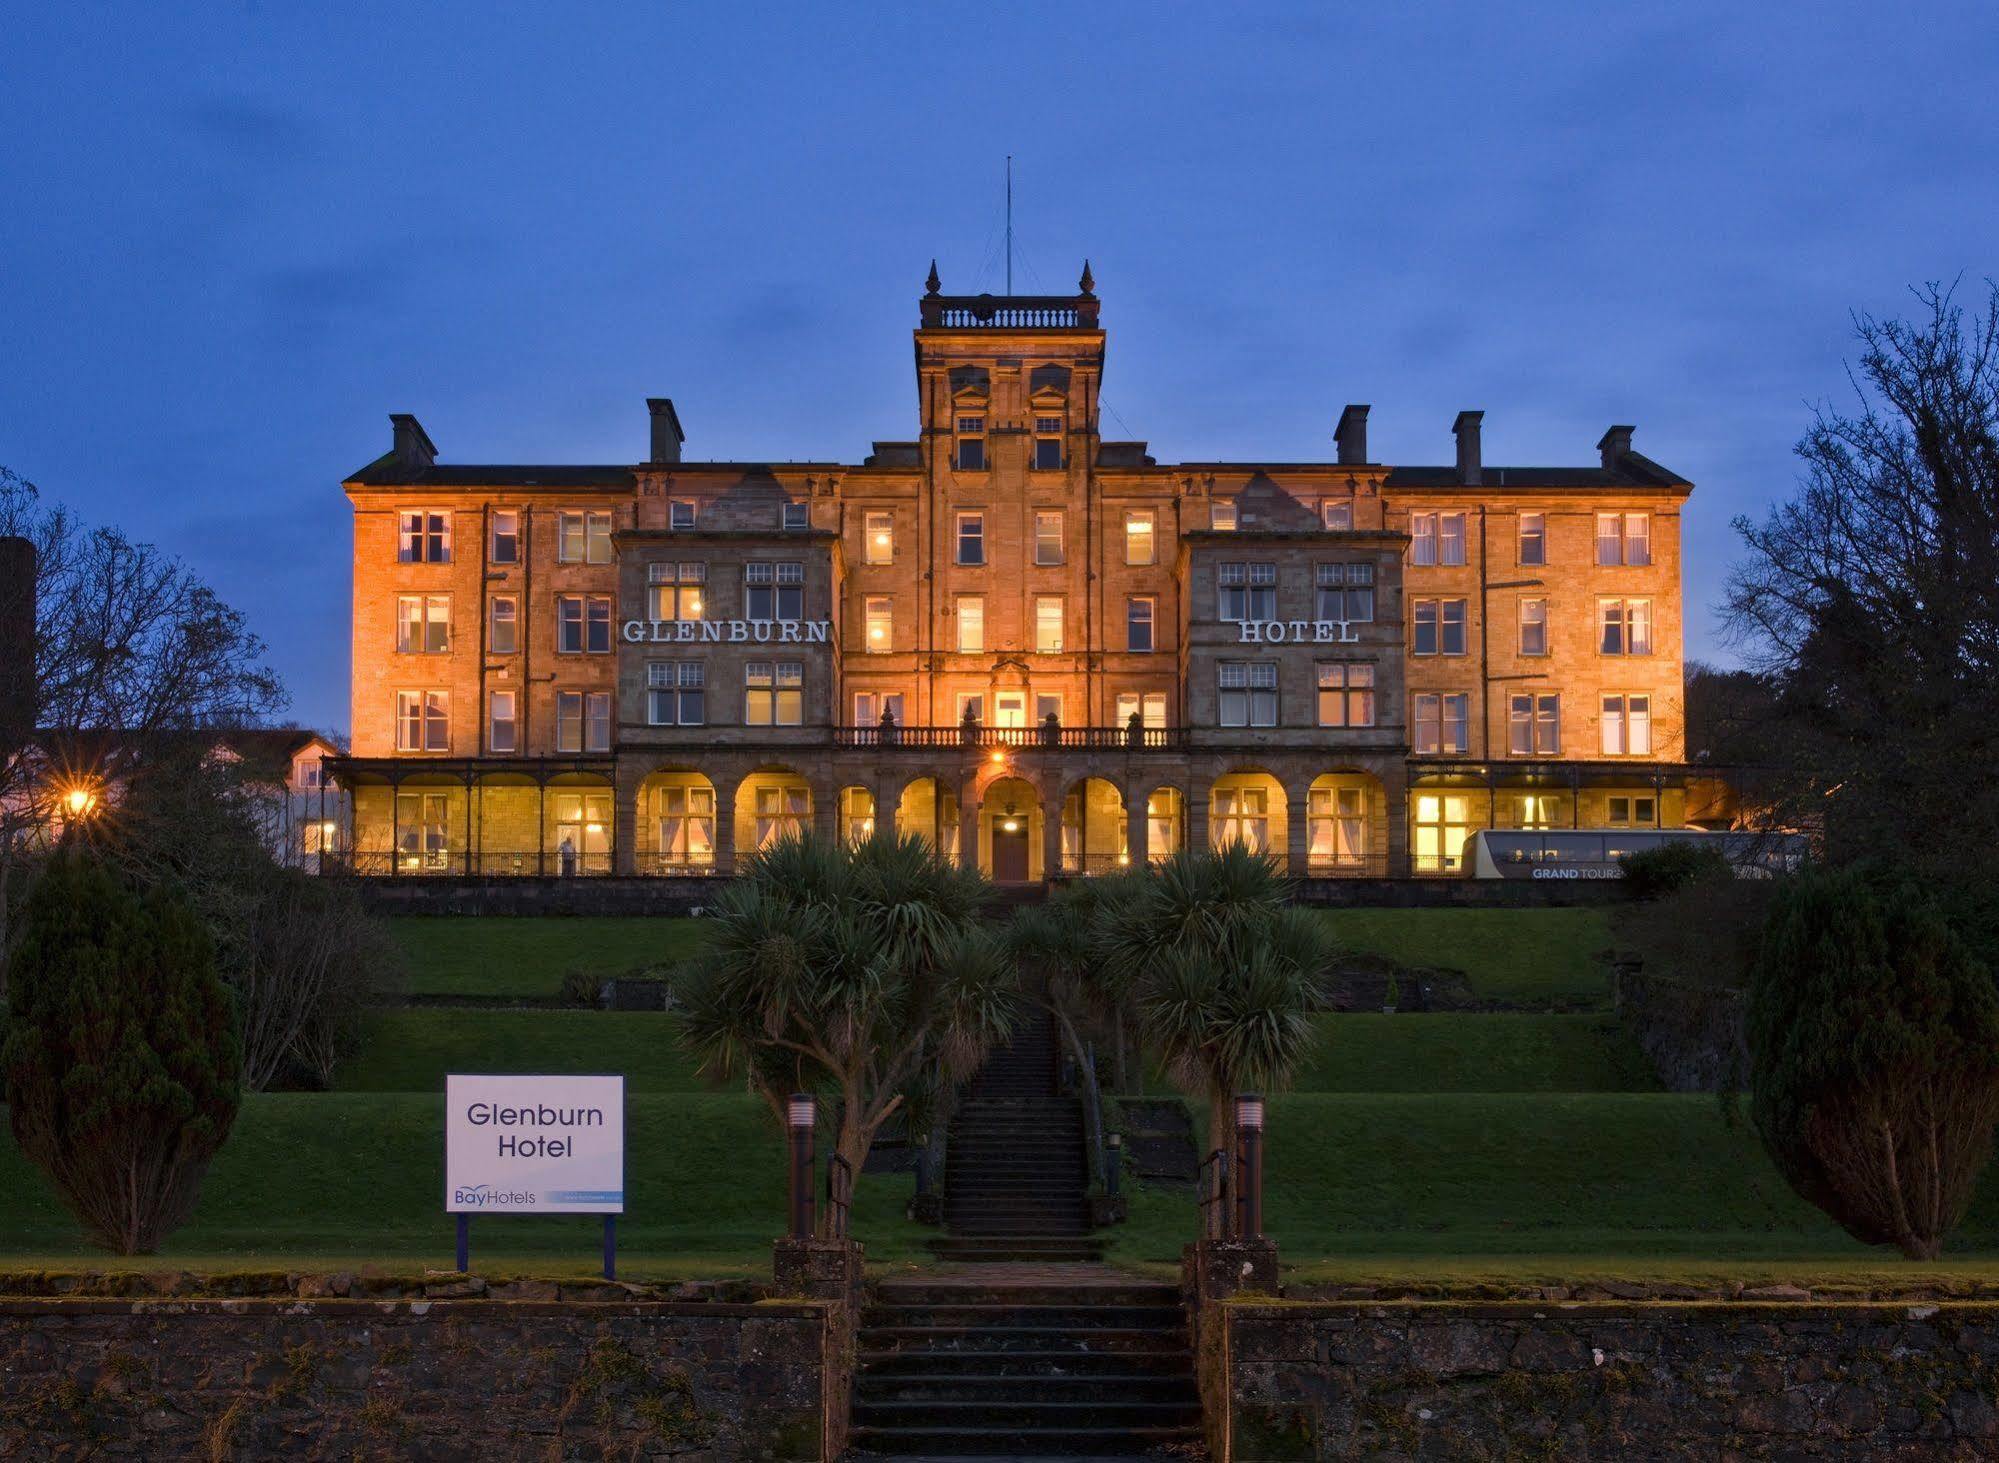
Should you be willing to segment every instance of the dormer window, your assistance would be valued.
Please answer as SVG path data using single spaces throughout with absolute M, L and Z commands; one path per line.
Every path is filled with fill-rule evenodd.
M 982 415 L 962 415 L 957 418 L 956 453 L 956 468 L 961 471 L 982 471 L 986 467 L 985 444 L 986 418 Z
M 1350 499 L 1325 499 L 1321 505 L 1323 528 L 1332 531 L 1350 531 L 1353 527 L 1353 505 Z
M 1235 503 L 1231 500 L 1216 499 L 1211 503 L 1210 528 L 1217 531 L 1234 531 L 1237 527 L 1237 513 Z
M 784 531 L 802 531 L 808 528 L 809 524 L 808 504 L 803 503 L 785 502 L 781 508 L 780 528 Z
M 695 528 L 696 520 L 695 503 L 689 500 L 672 500 L 669 504 L 669 529 L 677 531 L 690 531 Z
M 1064 419 L 1059 415 L 1038 415 L 1035 419 L 1034 465 L 1036 470 L 1060 470 L 1063 465 L 1062 455 Z

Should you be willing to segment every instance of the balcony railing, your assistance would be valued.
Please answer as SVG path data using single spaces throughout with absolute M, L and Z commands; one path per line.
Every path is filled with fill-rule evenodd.
M 921 323 L 925 328 L 976 329 L 1096 329 L 1099 303 L 1093 296 L 957 296 L 929 295 L 921 301 Z
M 843 726 L 833 728 L 834 746 L 857 748 L 1004 748 L 1024 750 L 1118 750 L 1176 751 L 1186 746 L 1184 727 L 1001 727 L 972 723 L 947 726 Z

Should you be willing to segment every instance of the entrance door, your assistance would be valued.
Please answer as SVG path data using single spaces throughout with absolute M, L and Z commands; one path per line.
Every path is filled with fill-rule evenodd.
M 1029 842 L 1028 819 L 1019 818 L 1015 830 L 1008 832 L 1000 822 L 995 822 L 992 831 L 992 860 L 994 881 L 1001 883 L 1026 883 L 1029 877 Z
M 1026 697 L 1024 692 L 1012 691 L 995 692 L 995 726 L 1003 728 L 1023 728 L 1026 724 Z

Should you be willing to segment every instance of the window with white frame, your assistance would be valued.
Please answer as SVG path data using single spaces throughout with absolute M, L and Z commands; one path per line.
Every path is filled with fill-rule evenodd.
M 761 786 L 756 790 L 754 806 L 754 830 L 757 849 L 766 848 L 783 839 L 803 837 L 810 815 L 810 792 L 804 785 Z
M 451 515 L 444 512 L 406 510 L 399 512 L 398 561 L 406 563 L 449 563 L 451 559 Z
M 556 750 L 560 753 L 597 753 L 610 751 L 611 693 L 604 691 L 558 690 L 555 697 L 556 723 Z
M 1544 598 L 1522 599 L 1519 603 L 1519 653 L 1523 656 L 1544 656 L 1549 653 L 1547 603 Z
M 398 829 L 397 866 L 404 869 L 445 869 L 449 863 L 449 797 L 443 792 L 420 791 L 395 793 L 394 818 Z
M 1065 614 L 1063 598 L 1054 596 L 1041 596 L 1035 600 L 1035 649 L 1042 653 L 1059 653 L 1064 647 Z
M 699 725 L 705 724 L 705 663 L 697 660 L 683 661 L 653 661 L 647 663 L 646 672 L 648 724 L 656 726 Z
M 855 726 L 878 726 L 886 715 L 897 725 L 904 725 L 904 695 L 899 692 L 860 692 L 854 694 L 854 712 Z
M 1163 693 L 1151 692 L 1143 693 L 1132 692 L 1117 694 L 1115 705 L 1116 724 L 1119 729 L 1128 729 L 1132 717 L 1138 714 L 1145 729 L 1164 729 L 1167 724 L 1167 696 Z
M 489 546 L 489 561 L 495 566 L 517 564 L 520 557 L 520 514 L 518 510 L 493 510 L 491 517 L 491 530 Z
M 865 650 L 869 653 L 887 653 L 893 649 L 893 599 L 889 596 L 867 596 L 864 601 L 864 622 Z
M 983 566 L 985 561 L 984 513 L 979 511 L 961 511 L 956 514 L 955 561 L 960 566 Z
M 1517 562 L 1521 567 L 1546 565 L 1546 518 L 1543 512 L 1520 512 L 1517 521 Z
M 649 616 L 654 621 L 701 621 L 704 613 L 705 564 L 700 562 L 653 561 L 647 564 L 647 585 Z
M 1469 695 L 1464 693 L 1419 693 L 1413 697 L 1413 751 L 1423 755 L 1466 755 L 1469 749 Z
M 1252 852 L 1261 853 L 1270 849 L 1268 792 L 1266 788 L 1255 786 L 1218 787 L 1213 794 L 1212 820 L 1216 845 L 1220 847 L 1239 842 Z
M 1249 621 L 1263 622 L 1276 619 L 1276 567 L 1274 563 L 1249 563 L 1227 562 L 1217 564 L 1217 618 L 1224 622 Z
M 1650 756 L 1650 695 L 1612 694 L 1601 697 L 1601 750 L 1605 756 Z
M 871 565 L 886 565 L 894 561 L 893 515 L 885 511 L 869 511 L 864 516 L 864 562 Z
M 1411 654 L 1422 656 L 1438 655 L 1461 656 L 1467 653 L 1466 621 L 1467 600 L 1461 598 L 1444 600 L 1418 599 L 1413 601 L 1413 631 L 1411 641 Z
M 803 618 L 803 563 L 796 561 L 753 561 L 744 565 L 744 618 L 751 621 L 770 620 L 794 622 Z
M 1308 790 L 1308 864 L 1321 867 L 1358 867 L 1366 862 L 1368 844 L 1365 789 L 1355 786 L 1333 786 Z
M 969 718 L 974 721 L 982 721 L 984 717 L 984 697 L 982 692 L 955 692 L 953 698 L 954 723 L 962 724 Z
M 712 865 L 714 859 L 715 793 L 713 787 L 669 786 L 660 790 L 658 808 L 658 858 L 667 867 L 702 867 Z
M 403 752 L 445 752 L 449 750 L 449 691 L 440 689 L 430 690 L 400 691 L 396 693 L 396 750 Z
M 1035 419 L 1034 465 L 1037 470 L 1059 470 L 1063 465 L 1063 442 L 1064 418 L 1059 415 L 1037 415 Z
M 1334 531 L 1351 531 L 1354 525 L 1353 501 L 1347 498 L 1321 500 L 1322 527 Z
M 489 605 L 488 653 L 508 656 L 519 652 L 519 625 L 518 598 L 512 595 L 494 596 Z
M 488 734 L 488 749 L 495 754 L 515 753 L 519 750 L 518 727 L 518 693 L 511 690 L 496 690 L 489 693 Z
M 1238 526 L 1237 505 L 1233 500 L 1223 499 L 1216 499 L 1211 501 L 1210 528 L 1217 531 L 1234 531 Z
M 956 419 L 956 468 L 961 471 L 980 471 L 986 468 L 985 437 L 986 422 L 983 415 L 962 415 Z
M 1124 517 L 1124 562 L 1128 565 L 1150 565 L 1155 563 L 1157 550 L 1156 519 L 1153 510 L 1126 510 Z
M 1652 649 L 1651 620 L 1651 602 L 1643 599 L 1601 601 L 1599 606 L 1600 618 L 1599 651 L 1605 655 L 1649 655 Z
M 745 724 L 753 726 L 793 726 L 802 724 L 802 662 L 752 662 L 745 665 Z
M 1374 565 L 1365 561 L 1315 564 L 1315 618 L 1322 621 L 1367 623 L 1373 621 L 1375 612 Z
M 1519 693 L 1509 696 L 1509 752 L 1516 756 L 1554 756 L 1560 753 L 1560 726 L 1559 695 L 1547 693 Z
M 1420 873 L 1456 872 L 1462 868 L 1463 850 L 1474 829 L 1471 798 L 1467 795 L 1446 793 L 1422 793 L 1414 798 L 1414 846 L 1412 850 L 1416 870 Z
M 1277 664 L 1266 661 L 1220 661 L 1218 665 L 1219 725 L 1226 727 L 1273 727 L 1277 725 L 1279 708 Z
M 1613 513 L 1597 514 L 1596 559 L 1599 566 L 1645 566 L 1651 564 L 1649 517 L 1646 513 Z
M 1410 563 L 1420 566 L 1460 566 L 1466 564 L 1466 515 L 1462 512 L 1419 512 L 1410 515 L 1411 547 Z
M 1152 596 L 1135 596 L 1127 598 L 1126 632 L 1127 652 L 1148 653 L 1155 649 L 1155 618 L 1156 602 Z
M 612 557 L 612 514 L 607 511 L 563 511 L 558 514 L 558 562 L 608 564 Z
M 780 527 L 782 531 L 803 531 L 809 527 L 809 505 L 803 502 L 786 502 L 781 505 L 780 518 Z
M 1040 566 L 1061 565 L 1065 560 L 1065 531 L 1064 514 L 1059 510 L 1039 510 L 1034 513 L 1034 563 Z
M 1611 795 L 1606 798 L 1607 822 L 1613 826 L 1641 826 L 1656 825 L 1658 821 L 1658 802 L 1655 796 Z
M 956 601 L 957 650 L 961 653 L 982 653 L 985 648 L 985 620 L 983 595 L 960 595 Z
M 1512 827 L 1527 830 L 1543 830 L 1556 828 L 1560 801 L 1557 796 L 1545 794 L 1518 794 L 1509 799 L 1512 809 Z
M 402 595 L 397 599 L 397 651 L 401 653 L 424 654 L 440 654 L 449 652 L 449 595 Z
M 557 623 L 557 651 L 562 653 L 609 654 L 612 649 L 612 601 L 610 596 L 558 595 L 556 599 Z
M 1050 715 L 1054 717 L 1059 726 L 1063 720 L 1063 697 L 1058 693 L 1044 693 L 1035 694 L 1035 722 L 1037 726 L 1045 725 Z
M 691 500 L 670 500 L 668 508 L 668 528 L 674 531 L 692 531 L 696 526 L 696 504 Z
M 1316 665 L 1318 725 L 1331 728 L 1366 728 L 1375 725 L 1375 665 L 1365 662 L 1323 662 Z

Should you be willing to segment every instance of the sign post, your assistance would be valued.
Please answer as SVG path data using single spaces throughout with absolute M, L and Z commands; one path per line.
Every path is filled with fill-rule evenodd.
M 595 1213 L 604 1216 L 604 1276 L 615 1279 L 615 1219 L 624 1209 L 624 1077 L 616 1076 L 452 1075 L 446 1077 L 445 1208 L 456 1217 L 458 1270 L 469 1269 L 469 1221 L 473 1214 Z

